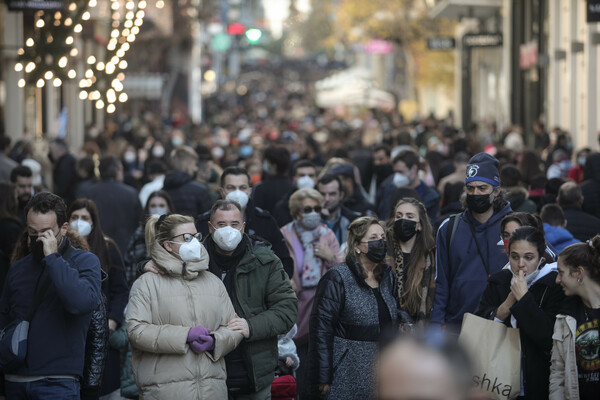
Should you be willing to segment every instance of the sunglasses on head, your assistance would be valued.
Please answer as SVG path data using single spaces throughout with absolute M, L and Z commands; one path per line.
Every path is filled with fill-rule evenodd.
M 313 211 L 319 213 L 321 212 L 322 208 L 321 206 L 309 207 L 311 206 L 307 206 L 302 208 L 302 212 L 305 214 L 313 212 Z

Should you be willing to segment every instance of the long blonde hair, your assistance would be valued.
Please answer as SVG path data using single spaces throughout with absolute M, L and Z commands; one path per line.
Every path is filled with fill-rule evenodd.
M 191 217 L 178 214 L 173 214 L 164 216 L 153 215 L 148 218 L 145 228 L 145 237 L 147 250 L 148 254 L 152 254 L 152 250 L 156 244 L 162 246 L 165 241 L 169 240 L 173 237 L 173 233 L 178 226 L 185 223 L 194 223 L 194 219 Z

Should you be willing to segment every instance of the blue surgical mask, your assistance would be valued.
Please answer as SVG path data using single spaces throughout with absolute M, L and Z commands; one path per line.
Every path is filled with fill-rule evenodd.
M 159 216 L 167 214 L 168 212 L 167 208 L 161 207 L 153 207 L 149 209 L 150 214 L 153 215 L 159 215 Z

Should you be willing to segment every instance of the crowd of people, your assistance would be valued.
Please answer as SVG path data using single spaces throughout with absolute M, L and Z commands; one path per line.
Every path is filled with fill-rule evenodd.
M 471 387 L 466 356 L 452 343 L 467 312 L 520 330 L 522 399 L 592 399 L 600 390 L 600 153 L 587 149 L 573 150 L 569 133 L 537 124 L 529 148 L 519 127 L 456 130 L 448 122 L 429 118 L 406 124 L 398 115 L 373 110 L 349 114 L 311 107 L 310 92 L 289 83 L 304 79 L 303 71 L 283 70 L 246 77 L 247 94 L 231 97 L 221 93 L 206 105 L 206 123 L 195 127 L 177 113 L 165 121 L 148 112 L 108 122 L 102 132 L 90 126 L 82 149 L 71 149 L 65 140 L 11 142 L 0 137 L 0 329 L 7 331 L 16 321 L 29 320 L 26 360 L 6 363 L 0 337 L 0 360 L 5 398 L 159 399 L 380 398 L 481 398 Z M 447 341 L 433 340 L 443 331 Z

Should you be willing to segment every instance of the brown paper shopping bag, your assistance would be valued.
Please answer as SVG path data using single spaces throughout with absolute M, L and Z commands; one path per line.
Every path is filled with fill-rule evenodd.
M 504 400 L 516 398 L 520 393 L 520 371 L 521 349 L 519 330 L 515 328 L 510 328 L 499 322 L 482 318 L 467 312 L 463 318 L 459 341 L 465 348 L 469 354 L 473 363 L 473 382 L 475 386 L 488 395 L 490 399 Z

